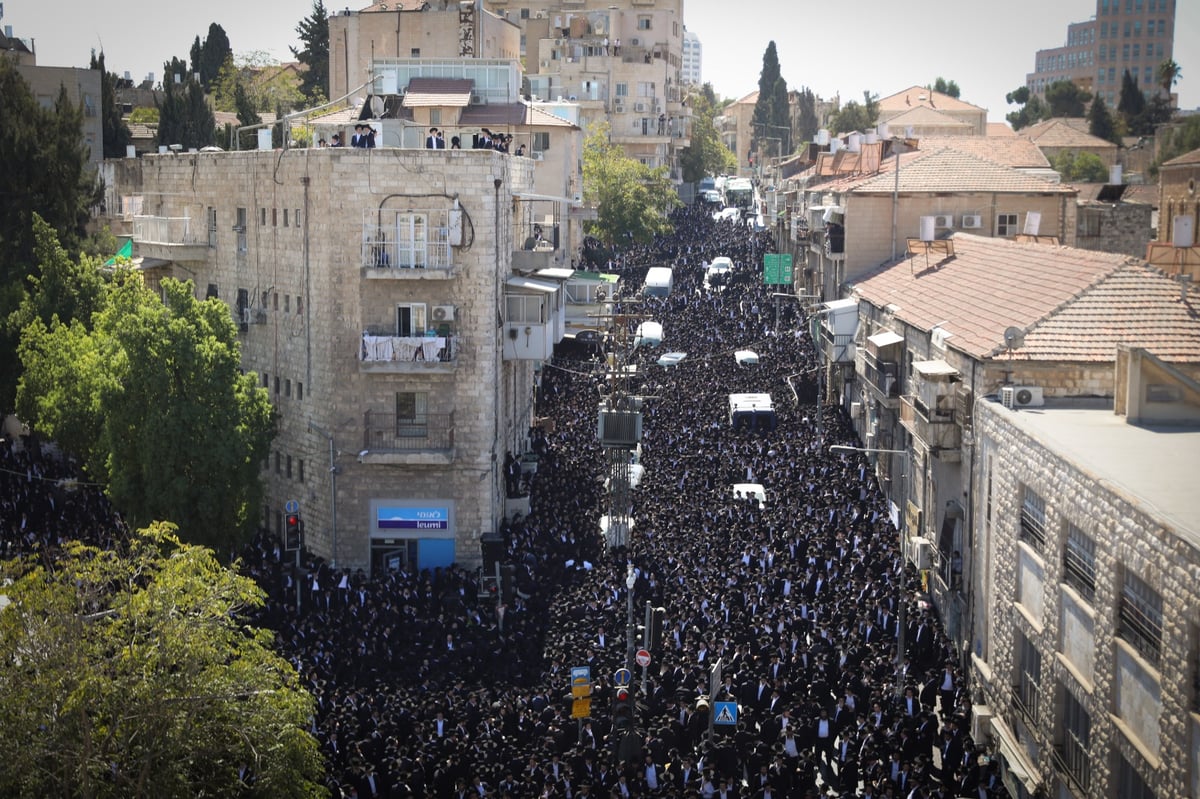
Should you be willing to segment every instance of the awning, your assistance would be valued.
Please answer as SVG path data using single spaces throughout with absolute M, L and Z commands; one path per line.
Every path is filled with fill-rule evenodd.
M 953 377 L 959 374 L 958 370 L 942 359 L 925 361 L 917 361 L 912 363 L 912 367 L 913 371 L 925 378 L 939 377 Z
M 570 279 L 575 274 L 575 270 L 570 268 L 552 267 L 538 270 L 534 273 L 539 277 L 562 280 Z
M 1000 717 L 993 717 L 991 721 L 992 730 L 999 743 L 1000 752 L 1011 776 L 1021 783 L 1030 794 L 1035 794 L 1039 786 L 1039 780 L 1036 767 L 1032 762 L 1006 723 Z
M 904 338 L 890 330 L 886 330 L 868 337 L 868 341 L 876 347 L 881 349 L 891 345 L 903 342 Z
M 557 284 L 521 276 L 514 276 L 508 278 L 505 282 L 507 287 L 516 289 L 546 293 L 553 293 L 559 290 L 559 285 Z

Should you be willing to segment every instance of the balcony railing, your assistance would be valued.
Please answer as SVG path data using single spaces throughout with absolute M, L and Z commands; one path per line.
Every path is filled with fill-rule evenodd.
M 891 399 L 899 399 L 900 393 L 899 366 L 897 362 L 889 361 L 878 361 L 868 354 L 863 358 L 863 379 L 868 383 L 882 396 Z
M 364 214 L 361 244 L 361 266 L 370 270 L 380 270 L 371 276 L 397 276 L 406 270 L 438 270 L 444 273 L 453 267 L 451 243 L 454 238 L 451 224 L 461 224 L 460 219 L 448 211 L 431 210 L 418 212 L 408 211 L 369 211 Z
M 454 448 L 454 413 L 419 413 L 406 418 L 391 411 L 369 411 L 364 412 L 364 450 L 370 453 L 397 453 L 448 452 Z
M 1090 759 L 1086 748 L 1069 731 L 1064 734 L 1063 742 L 1060 746 L 1056 746 L 1053 751 L 1053 758 L 1058 770 L 1072 782 L 1081 795 L 1087 795 L 1090 789 Z
M 913 395 L 905 395 L 900 398 L 900 419 L 903 427 L 929 447 L 940 450 L 956 450 L 960 443 L 960 428 L 956 425 L 955 415 L 952 410 L 931 414 L 919 398 Z
M 198 231 L 192 227 L 190 218 L 186 217 L 143 216 L 133 216 L 133 239 L 140 244 L 194 245 L 207 243 L 198 237 Z
M 368 332 L 363 334 L 360 350 L 360 360 L 364 365 L 369 364 L 381 366 L 387 365 L 401 367 L 406 364 L 412 364 L 419 367 L 426 364 L 447 364 L 455 361 L 462 343 L 460 336 L 407 336 L 375 335 Z
M 822 350 L 827 360 L 835 363 L 854 362 L 853 334 L 834 334 L 828 327 L 820 325 L 820 334 L 822 341 Z

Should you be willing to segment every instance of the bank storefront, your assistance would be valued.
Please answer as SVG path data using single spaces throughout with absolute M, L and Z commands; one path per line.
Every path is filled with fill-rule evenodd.
M 414 499 L 374 499 L 370 506 L 370 562 L 372 575 L 380 575 L 389 571 L 402 570 L 410 572 L 449 566 L 456 560 L 456 530 L 454 501 L 449 499 L 418 500 Z

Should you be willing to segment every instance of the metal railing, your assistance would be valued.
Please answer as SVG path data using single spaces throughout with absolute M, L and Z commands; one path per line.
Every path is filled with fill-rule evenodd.
M 360 261 L 363 267 L 377 269 L 416 269 L 449 270 L 453 265 L 451 245 L 451 218 L 449 212 L 442 210 L 416 211 L 386 211 L 366 211 L 363 220 Z
M 864 379 L 884 396 L 895 399 L 900 396 L 899 366 L 897 362 L 876 360 L 867 354 L 864 358 Z
M 133 216 L 133 237 L 135 241 L 142 243 L 165 244 L 199 244 L 203 243 L 192 228 L 189 217 Z
M 371 452 L 445 452 L 454 448 L 454 412 L 444 413 L 419 413 L 404 417 L 392 411 L 369 411 L 364 411 L 364 450 Z
M 360 360 L 364 362 L 380 363 L 387 362 L 451 362 L 456 359 L 461 345 L 461 337 L 451 335 L 445 336 L 409 336 L 375 335 L 368 331 L 363 334 L 360 350 Z

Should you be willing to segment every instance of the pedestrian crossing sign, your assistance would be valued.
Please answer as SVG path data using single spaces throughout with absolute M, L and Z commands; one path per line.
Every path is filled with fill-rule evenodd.
M 719 725 L 736 726 L 738 713 L 737 702 L 715 702 L 713 710 L 714 714 L 713 725 Z

